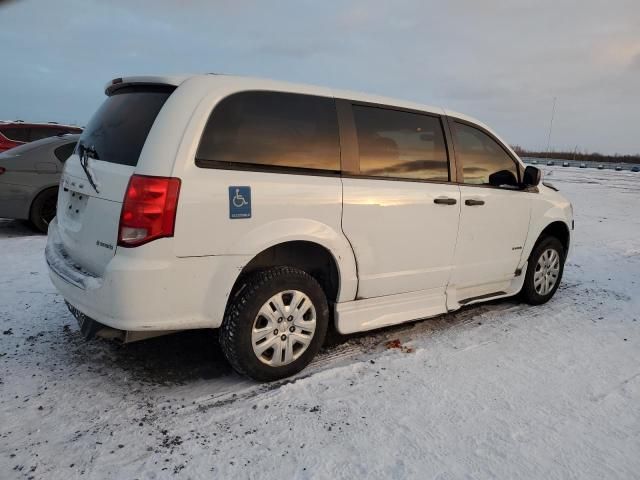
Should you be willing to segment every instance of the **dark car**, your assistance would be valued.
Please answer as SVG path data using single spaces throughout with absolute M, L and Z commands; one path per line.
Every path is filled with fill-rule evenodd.
M 82 128 L 76 126 L 59 124 L 54 122 L 46 123 L 28 123 L 18 120 L 16 121 L 0 121 L 0 152 L 2 152 L 23 144 L 49 137 L 65 134 L 69 134 L 82 133 Z
M 631 169 L 632 172 L 640 172 L 640 166 L 633 166 Z
M 63 168 L 63 164 L 72 153 L 79 138 L 78 134 L 71 135 L 67 134 L 40 140 L 19 146 L 0 154 L 0 217 L 29 220 L 35 228 L 43 232 L 47 232 L 48 224 L 56 214 L 56 206 L 59 180 Z

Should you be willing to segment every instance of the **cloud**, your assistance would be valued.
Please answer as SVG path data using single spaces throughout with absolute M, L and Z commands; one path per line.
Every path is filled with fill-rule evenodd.
M 640 151 L 636 132 L 640 119 L 640 96 L 637 91 L 640 74 L 640 3 L 635 0 L 613 0 L 605 7 L 597 0 L 562 2 L 547 0 L 452 0 L 446 3 L 418 0 L 375 1 L 371 0 L 338 1 L 284 0 L 278 2 L 182 0 L 137 1 L 59 0 L 52 2 L 0 2 L 0 42 L 11 47 L 0 49 L 2 101 L 0 117 L 86 122 L 103 98 L 103 85 L 109 79 L 126 74 L 216 71 L 261 76 L 365 91 L 442 106 L 478 117 L 499 132 L 509 142 L 532 148 L 544 148 L 553 98 L 558 97 L 552 147 L 631 153 Z

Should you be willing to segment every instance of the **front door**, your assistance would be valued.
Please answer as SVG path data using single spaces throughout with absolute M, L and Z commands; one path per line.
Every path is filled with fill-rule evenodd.
M 505 149 L 492 136 L 480 129 L 463 122 L 452 121 L 457 161 L 462 164 L 461 206 L 460 223 L 454 262 L 455 267 L 451 278 L 450 289 L 457 291 L 457 300 L 496 293 L 515 277 L 529 228 L 531 202 L 529 193 L 519 188 L 520 173 L 517 163 Z

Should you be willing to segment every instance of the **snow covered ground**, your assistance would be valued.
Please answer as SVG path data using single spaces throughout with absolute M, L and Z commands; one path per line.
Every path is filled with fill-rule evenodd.
M 557 168 L 548 177 L 574 202 L 576 222 L 573 249 L 562 286 L 551 303 L 537 308 L 507 300 L 465 309 L 450 315 L 350 338 L 333 336 L 321 357 L 295 380 L 262 386 L 236 376 L 224 363 L 212 332 L 189 332 L 121 347 L 101 340 L 86 343 L 79 335 L 75 321 L 49 283 L 43 258 L 44 237 L 31 234 L 20 222 L 0 221 L 0 478 L 142 478 L 511 478 L 639 478 L 640 458 L 640 173 Z

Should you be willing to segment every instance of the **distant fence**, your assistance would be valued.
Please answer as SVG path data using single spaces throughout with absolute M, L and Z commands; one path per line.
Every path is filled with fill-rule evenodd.
M 616 168 L 629 171 L 629 170 L 636 169 L 640 170 L 640 163 L 628 163 L 620 162 L 620 163 L 600 161 L 582 161 L 563 158 L 524 157 L 521 157 L 524 162 L 528 164 L 546 165 L 552 161 L 554 166 L 565 166 L 564 164 L 569 167 L 595 168 L 615 170 Z
M 559 151 L 539 152 L 527 151 L 517 146 L 513 149 L 519 156 L 540 159 L 563 159 L 581 162 L 606 163 L 622 164 L 626 163 L 631 164 L 640 164 L 640 155 L 605 155 L 597 153 L 587 153 Z

